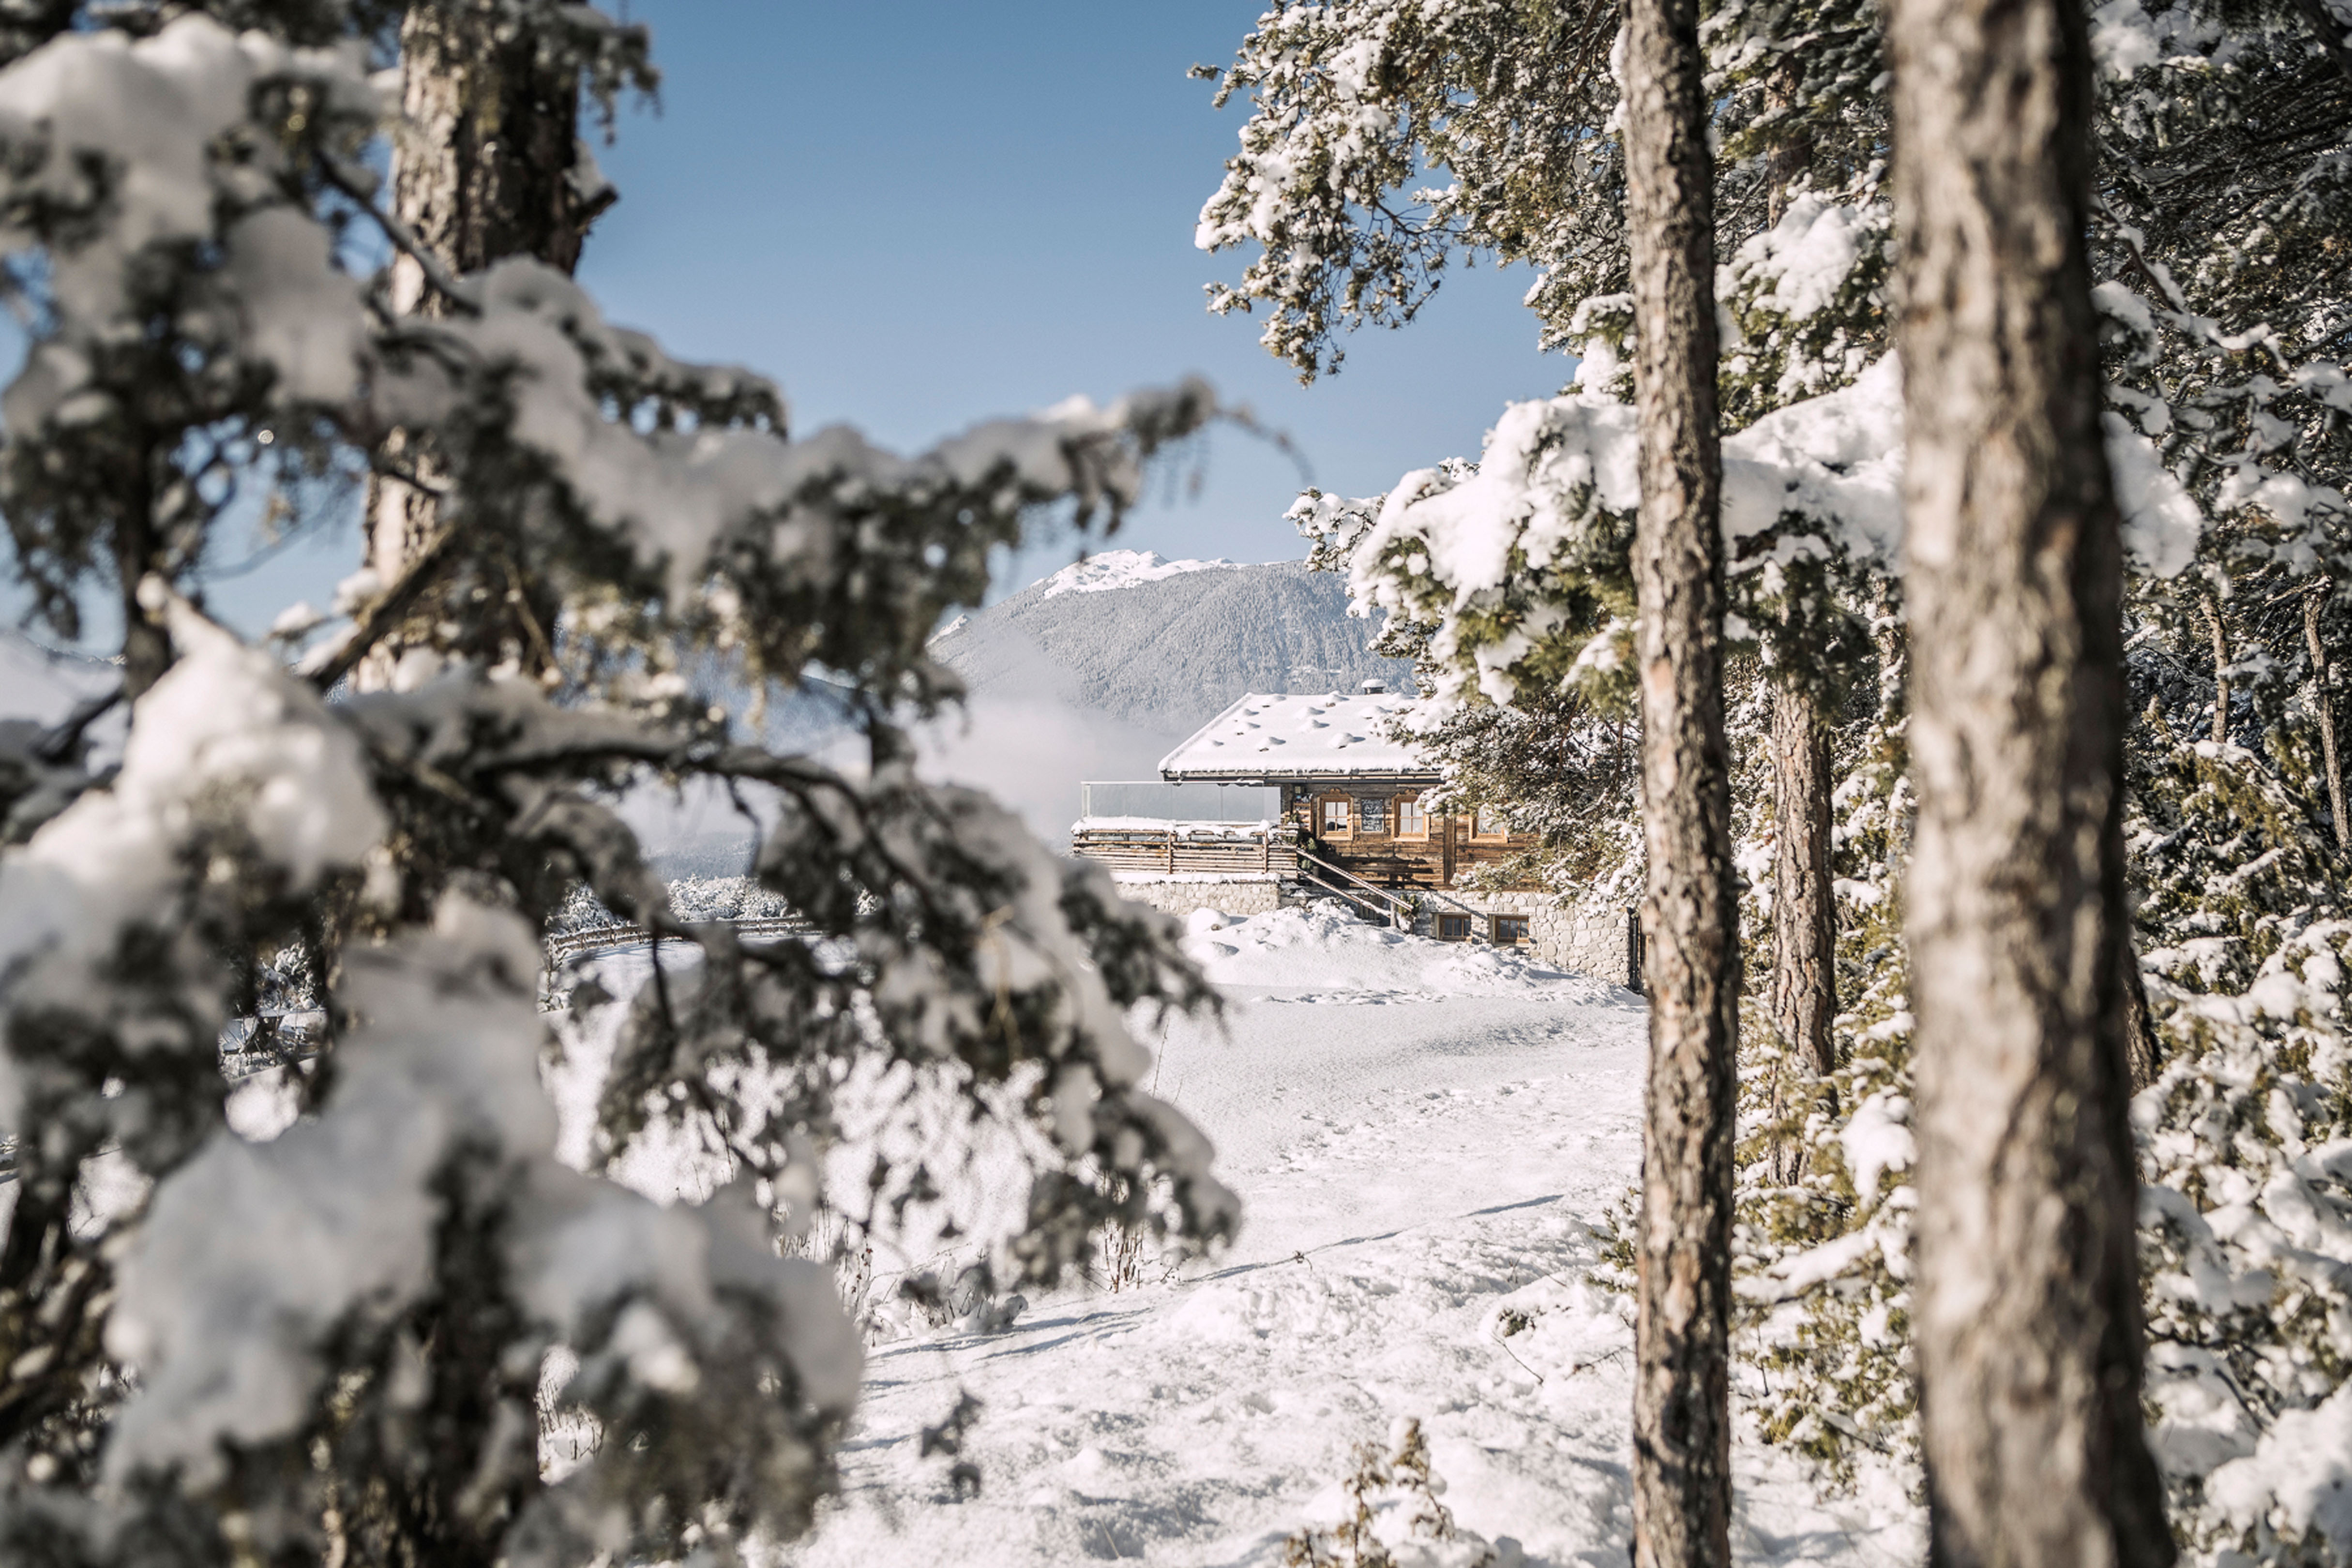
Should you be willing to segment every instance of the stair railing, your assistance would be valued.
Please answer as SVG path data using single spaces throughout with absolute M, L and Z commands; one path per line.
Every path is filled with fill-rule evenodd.
M 1302 845 L 1298 850 L 1300 879 L 1359 907 L 1372 918 L 1381 919 L 1399 930 L 1411 930 L 1418 910 L 1415 902 L 1369 881 L 1312 853 Z

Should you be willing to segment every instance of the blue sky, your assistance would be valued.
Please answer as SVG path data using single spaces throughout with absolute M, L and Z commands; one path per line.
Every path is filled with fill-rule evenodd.
M 666 82 L 659 116 L 631 115 L 602 160 L 624 195 L 593 240 L 582 270 L 614 318 L 652 329 L 677 353 L 741 360 L 782 380 L 803 429 L 845 418 L 894 446 L 919 446 L 980 417 L 1200 372 L 1300 442 L 1320 485 L 1354 493 L 1386 489 L 1402 471 L 1475 448 L 1505 401 L 1556 392 L 1568 363 L 1537 353 L 1524 273 L 1457 272 L 1412 329 L 1360 335 L 1340 376 L 1306 390 L 1256 344 L 1257 321 L 1205 313 L 1201 286 L 1244 265 L 1239 254 L 1207 257 L 1191 243 L 1198 213 L 1237 142 L 1241 107 L 1211 110 L 1212 86 L 1185 78 L 1192 62 L 1223 63 L 1263 8 L 1257 2 L 836 5 L 772 0 L 633 0 L 630 15 L 651 25 Z M 1282 513 L 1298 489 L 1297 470 L 1276 451 L 1231 432 L 1213 440 L 1199 500 L 1153 507 L 1132 522 L 1132 544 L 1166 552 L 1276 560 L 1302 552 Z
M 1456 271 L 1412 328 L 1359 335 L 1341 374 L 1307 390 L 1256 344 L 1256 321 L 1205 313 L 1202 283 L 1238 275 L 1244 258 L 1195 251 L 1192 227 L 1243 123 L 1239 104 L 1213 112 L 1210 85 L 1185 78 L 1190 64 L 1225 62 L 1262 8 L 1257 0 L 919 3 L 877 6 L 779 0 L 628 0 L 627 15 L 651 25 L 665 84 L 658 110 L 629 110 L 598 158 L 623 195 L 592 236 L 581 271 L 614 320 L 653 331 L 677 354 L 745 363 L 781 381 L 803 433 L 845 419 L 898 448 L 915 448 L 981 418 L 1199 373 L 1297 440 L 1324 489 L 1364 494 L 1450 454 L 1472 455 L 1505 402 L 1556 392 L 1570 364 L 1537 353 L 1524 272 Z M 1117 542 L 1177 555 L 1296 559 L 1304 548 L 1281 516 L 1300 485 L 1290 459 L 1240 433 L 1223 430 L 1209 443 L 1198 496 L 1158 495 Z M 214 585 L 215 605 L 248 626 L 296 597 L 320 599 L 356 562 L 355 528 L 295 547 L 260 571 Z M 1066 539 L 1012 565 L 1009 588 L 1069 558 Z

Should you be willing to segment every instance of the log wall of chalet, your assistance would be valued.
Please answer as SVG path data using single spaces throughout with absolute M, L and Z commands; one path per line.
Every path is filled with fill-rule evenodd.
M 1450 888 L 1459 873 L 1478 865 L 1500 862 L 1532 847 L 1533 837 L 1488 827 L 1466 815 L 1422 816 L 1420 831 L 1401 831 L 1402 808 L 1418 803 L 1420 791 L 1412 788 L 1370 789 L 1353 782 L 1329 781 L 1295 786 L 1287 817 L 1308 849 L 1357 876 L 1382 886 Z M 1381 803 L 1377 828 L 1368 826 L 1367 801 Z

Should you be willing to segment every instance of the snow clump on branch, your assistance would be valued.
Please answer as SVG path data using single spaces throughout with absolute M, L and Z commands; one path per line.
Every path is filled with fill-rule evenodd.
M 972 1238 L 996 1279 L 1057 1279 L 1116 1228 L 1202 1248 L 1230 1234 L 1238 1215 L 1204 1138 L 1145 1086 L 1136 1010 L 1212 1001 L 1171 923 L 982 798 L 919 780 L 903 725 L 960 692 L 925 646 L 945 614 L 979 604 L 997 549 L 1057 520 L 1107 532 L 1141 493 L 1149 464 L 1218 416 L 1198 382 L 992 422 L 906 458 L 842 426 L 795 439 L 773 385 L 743 370 L 673 360 L 576 284 L 521 258 L 450 276 L 379 205 L 369 157 L 393 112 L 382 52 L 403 7 L 64 7 L 55 26 L 0 29 L 0 260 L 32 326 L 23 371 L 0 396 L 0 504 L 37 616 L 68 639 L 91 591 L 113 589 L 125 623 L 122 763 L 110 774 L 82 766 L 87 714 L 28 737 L 11 729 L 0 770 L 0 1132 L 14 1135 L 17 1176 L 0 1264 L 0 1557 L 104 1564 L 130 1540 L 169 1559 L 572 1563 L 598 1555 L 735 1561 L 751 1540 L 789 1537 L 828 1487 L 861 1350 L 822 1259 L 781 1257 L 822 1211 L 855 1236 L 914 1226 L 963 1177 L 919 1138 L 881 1142 L 861 1179 L 827 1185 L 844 1082 L 895 1086 L 881 1112 L 1003 1120 L 1021 1132 L 1026 1201 L 998 1231 Z M 294 527 L 325 517 L 370 482 L 429 492 L 439 522 L 398 578 L 355 574 L 336 609 L 284 619 L 291 668 L 204 616 L 201 572 L 260 491 Z M 588 1171 L 556 1160 L 541 935 L 583 895 L 697 956 L 623 1005 Z M 759 898 L 779 901 L 814 935 L 759 942 L 676 908 L 616 807 L 634 788 L 706 786 L 730 795 L 759 825 Z M 556 0 L 500 0 L 501 33 L 609 107 L 612 93 L 650 79 L 641 32 Z M 867 752 L 839 768 L 758 743 L 721 699 L 821 676 Z M 466 627 L 402 620 L 437 576 L 551 605 L 538 668 L 467 652 Z M 656 1121 L 682 1125 L 710 1156 L 707 1201 L 659 1207 L 613 1179 L 633 1140 Z M 231 1126 L 228 1081 L 252 1057 L 282 1078 L 286 1113 Z M 541 1467 L 543 1418 L 602 1439 L 562 1474 Z M 496 593 L 448 594 L 434 616 L 452 622 L 499 613 Z M 385 248 L 424 274 L 424 301 L 367 267 Z M 121 1175 L 127 1201 L 92 1208 L 92 1171 Z

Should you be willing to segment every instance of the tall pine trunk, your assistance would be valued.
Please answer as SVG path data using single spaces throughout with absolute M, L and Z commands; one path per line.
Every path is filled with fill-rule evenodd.
M 1771 749 L 1776 793 L 1776 850 L 1774 872 L 1774 944 L 1770 1002 L 1775 1029 L 1811 1075 L 1824 1079 L 1836 1067 L 1832 1025 L 1835 1005 L 1834 945 L 1836 933 L 1832 889 L 1831 761 L 1828 727 L 1815 694 L 1792 680 L 1775 687 L 1772 697 Z
M 1836 1066 L 1832 1026 L 1836 1004 L 1834 956 L 1835 921 L 1832 857 L 1832 789 L 1829 724 L 1817 692 L 1796 679 L 1794 668 L 1784 668 L 1773 694 L 1770 741 L 1775 792 L 1776 851 L 1773 883 L 1774 939 L 1769 1013 L 1780 1040 L 1816 1079 L 1828 1078 Z M 1768 223 L 1777 226 L 1785 213 L 1791 188 L 1811 168 L 1814 148 L 1809 132 L 1784 134 L 1767 155 Z M 1795 105 L 1792 65 L 1777 76 L 1767 96 L 1771 107 L 1787 111 Z M 1785 1163 L 1793 1172 L 1799 1159 L 1792 1148 Z
M 1907 429 L 1906 500 L 1913 688 L 1910 737 L 1918 804 L 1908 912 L 1917 1033 L 1916 1341 L 1934 1563 L 1958 1565 L 2166 1564 L 2172 1559 L 2158 1475 L 2144 1441 L 2121 945 L 2127 941 L 2121 825 L 2121 561 L 2118 518 L 2102 444 L 2099 358 L 2085 252 L 2091 79 L 2084 18 L 2074 0 L 1892 0 L 1895 189 L 1906 282 L 1901 331 Z
M 1649 999 L 1651 1048 L 1638 1246 L 1637 1364 L 1634 1402 L 1633 1558 L 1638 1568 L 1729 1568 L 1728 1323 L 1738 946 L 1721 676 L 1725 582 L 1720 528 L 1712 174 L 1695 0 L 1627 0 L 1624 41 L 1624 117 L 1642 500 L 1634 545 L 1646 868 L 1644 986 Z
M 589 227 L 612 197 L 580 151 L 578 76 L 542 60 L 530 28 L 500 34 L 499 7 L 489 0 L 462 0 L 457 5 L 411 8 L 401 27 L 404 121 L 394 143 L 392 173 L 394 213 L 426 250 L 454 274 L 472 273 L 507 258 L 531 257 L 569 274 L 576 266 Z M 437 593 L 418 595 L 398 634 L 385 639 L 360 673 L 363 684 L 382 684 L 404 648 L 438 643 L 443 626 L 472 623 L 464 643 L 443 651 L 542 674 L 551 667 L 554 601 L 547 586 L 529 581 L 510 552 L 479 531 L 431 565 L 445 580 Z M 391 447 L 420 484 L 379 478 L 369 497 L 368 564 L 386 589 L 420 568 L 444 521 L 464 525 L 435 489 L 444 472 L 431 451 L 411 448 L 396 433 Z M 430 290 L 423 267 L 405 255 L 393 264 L 393 295 L 401 307 L 437 315 L 447 306 Z M 505 613 L 488 617 L 444 616 L 436 607 L 454 595 L 499 604 Z
M 410 8 L 401 26 L 404 121 L 394 143 L 394 214 L 446 271 L 463 276 L 512 257 L 530 257 L 569 273 L 575 268 L 589 226 L 611 197 L 579 151 L 579 77 L 541 58 L 531 28 L 501 34 L 496 0 L 460 0 L 460 4 Z M 510 1367 L 500 1352 L 518 1331 L 495 1305 L 499 1229 L 505 1215 L 465 1202 L 466 1179 L 453 1171 L 436 1242 L 451 1288 L 415 1306 L 405 1327 L 424 1350 L 425 1376 L 415 1416 L 424 1438 L 422 1458 L 388 1476 L 354 1458 L 362 1486 L 331 1500 L 331 1555 L 356 1567 L 428 1563 L 451 1568 L 494 1568 L 505 1526 L 539 1489 L 532 1411 L 536 1369 Z M 361 686 L 389 685 L 404 653 L 421 649 L 544 678 L 553 673 L 557 592 L 522 571 L 525 552 L 508 542 L 511 521 L 467 512 L 464 497 L 440 491 L 446 470 L 431 448 L 395 433 L 388 447 L 417 484 L 379 476 L 368 498 L 368 563 L 385 590 L 404 584 L 398 622 L 352 673 Z M 400 256 L 392 268 L 395 303 L 430 316 L 448 310 L 414 257 Z

